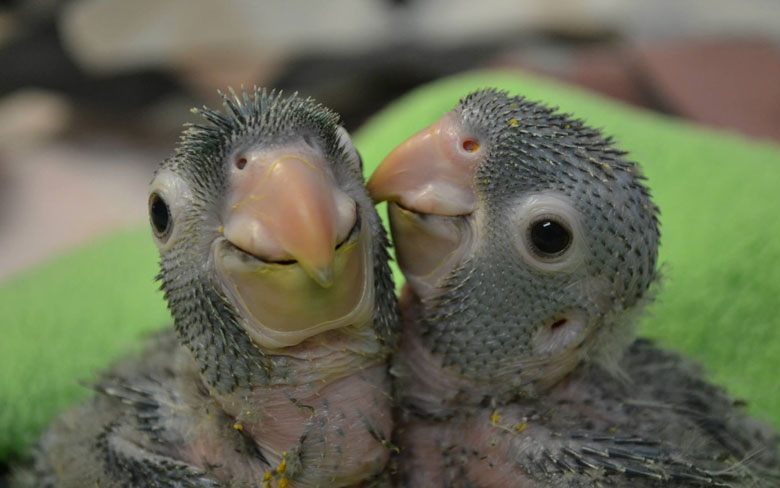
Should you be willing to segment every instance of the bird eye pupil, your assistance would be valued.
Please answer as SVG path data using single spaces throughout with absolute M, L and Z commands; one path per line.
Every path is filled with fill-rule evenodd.
M 161 238 L 166 236 L 170 232 L 171 218 L 169 207 L 162 198 L 157 193 L 153 193 L 150 197 L 149 208 L 151 224 L 156 235 Z
M 533 246 L 536 251 L 543 256 L 549 257 L 559 255 L 569 247 L 572 239 L 571 232 L 563 224 L 551 219 L 545 218 L 534 223 L 530 230 L 530 239 Z

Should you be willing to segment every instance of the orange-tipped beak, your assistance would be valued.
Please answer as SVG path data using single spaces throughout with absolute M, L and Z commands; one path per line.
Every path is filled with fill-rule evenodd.
M 263 150 L 251 150 L 238 155 L 230 176 L 231 186 L 227 202 L 223 234 L 236 247 L 265 261 L 297 261 L 310 277 L 323 287 L 330 287 L 333 283 L 333 267 L 335 248 L 349 233 L 356 221 L 356 203 L 338 188 L 320 155 L 311 150 L 294 146 Z
M 475 167 L 482 152 L 477 139 L 466 135 L 454 115 L 450 113 L 405 141 L 388 155 L 372 175 L 367 185 L 368 189 L 375 201 L 394 201 L 409 209 L 419 213 L 453 216 L 470 214 L 476 209 L 477 197 L 474 186 Z

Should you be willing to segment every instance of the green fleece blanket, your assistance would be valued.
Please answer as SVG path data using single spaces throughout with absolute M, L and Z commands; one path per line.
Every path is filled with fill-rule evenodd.
M 615 136 L 621 148 L 631 151 L 630 158 L 641 163 L 662 214 L 661 262 L 665 280 L 661 293 L 645 319 L 640 332 L 702 361 L 714 381 L 725 386 L 731 394 L 747 399 L 752 413 L 780 427 L 780 216 L 780 146 L 752 141 L 736 135 L 702 128 L 634 108 L 546 80 L 509 72 L 478 72 L 447 79 L 423 87 L 397 101 L 368 122 L 355 137 L 369 174 L 393 147 L 452 108 L 463 95 L 477 88 L 494 86 L 560 107 Z M 135 348 L 144 334 L 168 324 L 170 319 L 155 282 L 157 256 L 147 226 L 108 237 L 88 247 L 48 263 L 0 285 L 0 460 L 23 452 L 58 412 L 91 393 L 79 383 L 93 378 L 96 371 Z

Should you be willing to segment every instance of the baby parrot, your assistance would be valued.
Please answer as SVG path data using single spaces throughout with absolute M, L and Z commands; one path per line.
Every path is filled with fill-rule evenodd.
M 634 336 L 637 319 L 653 294 L 659 237 L 657 212 L 639 170 L 598 131 L 542 105 L 495 90 L 481 90 L 464 97 L 452 111 L 396 148 L 372 175 L 367 187 L 376 201 L 386 200 L 397 258 L 408 282 L 401 298 L 402 328 L 399 352 L 393 364 L 402 409 L 395 442 L 400 446 L 399 487 L 541 487 L 780 486 L 778 436 L 749 418 L 720 389 L 705 382 L 700 371 L 685 360 Z
M 151 184 L 149 200 L 150 223 L 160 254 L 160 283 L 174 320 L 175 330 L 157 337 L 144 356 L 115 366 L 95 387 L 98 393 L 91 402 L 65 415 L 43 436 L 33 472 L 19 478 L 37 486 L 68 487 L 96 486 L 235 487 L 365 487 L 386 485 L 385 467 L 390 455 L 392 420 L 387 360 L 400 324 L 386 250 L 387 238 L 363 184 L 362 161 L 335 113 L 309 99 L 258 90 L 223 96 L 226 114 L 208 109 L 197 110 L 209 123 L 188 127 L 174 155 L 160 165 Z

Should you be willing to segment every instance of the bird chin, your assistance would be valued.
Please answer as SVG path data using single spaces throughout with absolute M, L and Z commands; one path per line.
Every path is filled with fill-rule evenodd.
M 348 326 L 370 324 L 374 300 L 371 240 L 366 225 L 361 227 L 336 249 L 334 264 L 334 281 L 332 286 L 324 287 L 313 280 L 296 261 L 277 263 L 264 261 L 239 249 L 224 238 L 217 239 L 213 246 L 214 263 L 224 292 L 239 312 L 239 321 L 255 344 L 264 348 L 277 349 L 296 345 L 311 337 L 326 331 Z
M 388 213 L 397 259 L 408 285 L 419 298 L 426 299 L 440 294 L 442 281 L 461 263 L 464 257 L 472 248 L 475 242 L 473 229 L 468 216 L 445 216 L 421 213 L 408 209 L 395 202 L 388 202 Z

